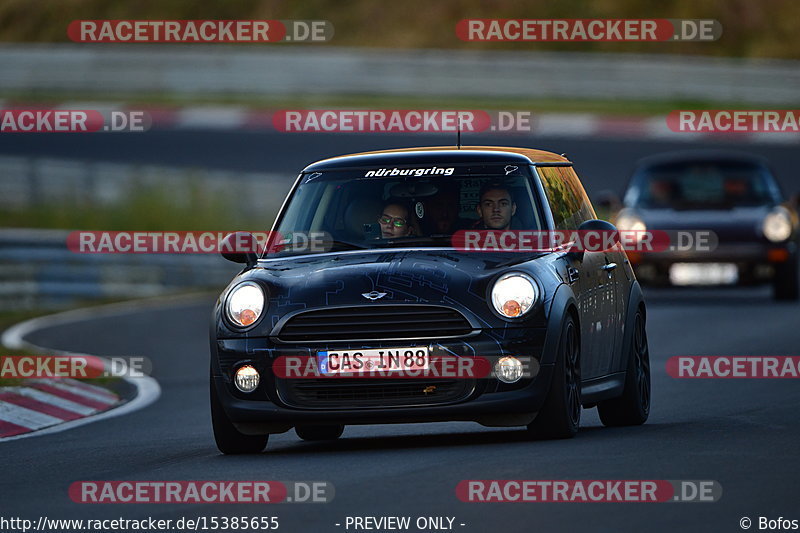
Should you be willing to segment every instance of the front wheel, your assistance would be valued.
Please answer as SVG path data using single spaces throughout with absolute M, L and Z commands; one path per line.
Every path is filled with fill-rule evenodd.
M 210 390 L 211 412 L 213 431 L 217 447 L 223 454 L 250 454 L 262 452 L 267 444 L 269 435 L 245 435 L 238 431 L 225 413 L 220 401 L 212 378 L 210 381 Z
M 800 278 L 798 275 L 798 261 L 795 259 L 785 264 L 775 267 L 775 276 L 773 280 L 773 299 L 783 301 L 797 301 L 800 297 Z
M 644 316 L 641 309 L 637 309 L 634 321 L 634 328 L 628 355 L 625 384 L 622 396 L 601 402 L 597 406 L 600 419 L 605 426 L 620 426 L 641 425 L 647 420 L 650 410 L 651 388 L 649 352 Z
M 549 391 L 543 406 L 532 423 L 527 426 L 529 434 L 535 438 L 559 439 L 575 437 L 580 424 L 581 410 L 580 388 L 581 384 L 580 359 L 580 339 L 577 324 L 572 316 L 568 315 L 563 324 L 556 361 Z

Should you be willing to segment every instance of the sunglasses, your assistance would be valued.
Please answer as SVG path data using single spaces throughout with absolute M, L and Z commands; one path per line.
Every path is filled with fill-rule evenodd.
M 389 225 L 391 224 L 398 228 L 402 228 L 402 227 L 406 226 L 407 222 L 405 219 L 398 217 L 392 217 L 387 215 L 383 215 L 378 219 L 379 223 L 385 225 Z

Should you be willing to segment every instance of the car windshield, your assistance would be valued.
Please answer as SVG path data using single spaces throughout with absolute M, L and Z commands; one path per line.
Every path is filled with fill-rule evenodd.
M 738 163 L 713 162 L 701 163 L 677 163 L 651 167 L 641 172 L 625 200 L 627 205 L 649 208 L 706 209 L 727 208 L 762 205 L 772 203 L 774 196 L 773 185 L 767 169 L 759 165 Z
M 543 227 L 539 204 L 531 184 L 531 168 L 527 165 L 445 165 L 441 167 L 429 164 L 424 167 L 395 166 L 305 173 L 285 209 L 276 229 L 286 242 L 292 241 L 292 235 L 318 235 L 323 232 L 332 244 L 319 251 L 403 247 L 452 247 L 452 235 L 462 229 L 539 229 Z M 308 253 L 307 249 L 286 246 L 278 255 Z

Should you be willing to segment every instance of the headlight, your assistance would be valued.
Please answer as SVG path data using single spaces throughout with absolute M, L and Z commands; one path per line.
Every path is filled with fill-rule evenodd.
M 644 232 L 647 228 L 644 222 L 635 212 L 628 210 L 621 211 L 616 220 L 615 225 L 618 230 L 628 232 L 637 232 L 636 234 L 637 240 L 641 238 L 642 234 L 638 232 Z
M 529 311 L 535 303 L 538 295 L 538 291 L 536 285 L 530 277 L 522 273 L 510 273 L 501 277 L 494 285 L 491 295 L 492 303 L 496 311 L 503 316 L 510 318 L 520 317 Z
M 229 294 L 227 298 L 226 309 L 227 316 L 232 323 L 240 327 L 246 327 L 255 323 L 259 318 L 262 312 L 265 300 L 264 293 L 260 286 L 253 282 L 244 282 L 235 287 Z
M 779 242 L 787 240 L 792 235 L 792 222 L 789 213 L 783 207 L 777 207 L 765 216 L 762 225 L 762 230 L 765 237 L 773 242 Z

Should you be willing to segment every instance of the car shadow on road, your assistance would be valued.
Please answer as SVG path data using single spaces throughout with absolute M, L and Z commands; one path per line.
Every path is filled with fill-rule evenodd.
M 552 447 L 565 447 L 571 444 L 580 445 L 591 439 L 593 445 L 609 440 L 616 442 L 621 438 L 630 439 L 638 436 L 651 438 L 654 434 L 669 430 L 680 424 L 660 423 L 633 427 L 615 428 L 606 428 L 599 426 L 582 427 L 575 439 L 557 440 L 537 439 L 530 436 L 522 429 L 513 428 L 494 430 L 462 431 L 446 433 L 380 436 L 362 436 L 348 437 L 346 431 L 342 438 L 331 441 L 305 442 L 296 437 L 295 441 L 283 441 L 269 445 L 265 453 L 269 455 L 294 455 L 347 452 L 375 451 L 432 448 L 474 447 L 523 444 L 533 446 L 539 446 L 545 449 Z

